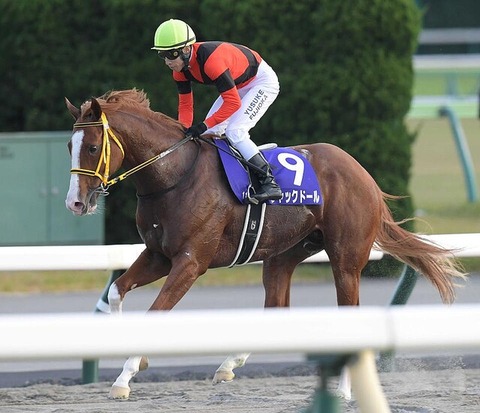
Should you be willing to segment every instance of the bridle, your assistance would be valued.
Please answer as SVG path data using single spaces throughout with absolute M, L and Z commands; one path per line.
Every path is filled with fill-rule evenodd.
M 71 174 L 79 174 L 89 176 L 97 176 L 101 181 L 100 189 L 99 193 L 103 193 L 107 191 L 108 187 L 112 185 L 112 181 L 109 181 L 109 176 L 111 156 L 111 151 L 110 136 L 122 152 L 122 160 L 125 155 L 123 146 L 110 128 L 105 114 L 102 113 L 100 121 L 86 122 L 78 122 L 73 125 L 73 128 L 97 127 L 99 126 L 103 127 L 102 148 L 102 152 L 99 158 L 97 166 L 95 170 L 84 169 L 80 168 L 71 168 Z M 104 163 L 105 164 L 103 176 L 100 172 Z
M 119 148 L 122 154 L 122 160 L 125 156 L 125 152 L 121 143 L 109 126 L 105 113 L 102 113 L 101 120 L 89 122 L 78 122 L 73 125 L 73 128 L 99 127 L 103 127 L 102 146 L 102 151 L 96 169 L 92 170 L 80 168 L 71 168 L 71 174 L 78 174 L 98 177 L 101 181 L 100 186 L 91 191 L 103 195 L 108 195 L 108 189 L 113 185 L 123 180 L 129 176 L 137 172 L 173 152 L 184 144 L 193 139 L 192 135 L 188 135 L 163 152 L 153 157 L 129 170 L 114 178 L 109 179 L 111 156 L 111 149 L 110 138 L 114 141 Z M 104 164 L 104 171 L 102 175 L 100 172 Z

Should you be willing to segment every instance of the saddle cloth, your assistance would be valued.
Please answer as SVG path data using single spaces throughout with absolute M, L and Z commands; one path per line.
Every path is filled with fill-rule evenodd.
M 280 200 L 268 201 L 270 204 L 283 205 L 318 205 L 322 204 L 322 196 L 320 186 L 317 178 L 312 166 L 308 161 L 301 153 L 289 148 L 276 147 L 260 151 L 269 163 L 276 181 L 282 190 L 283 196 Z M 245 167 L 236 158 L 232 156 L 233 152 L 231 147 L 226 139 L 214 139 L 214 143 L 219 147 L 218 151 L 229 183 L 232 190 L 239 201 L 244 204 L 250 203 L 248 196 L 248 190 L 250 183 L 249 175 Z

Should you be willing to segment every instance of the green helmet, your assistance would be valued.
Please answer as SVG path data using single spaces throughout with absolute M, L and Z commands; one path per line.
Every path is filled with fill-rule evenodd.
M 158 50 L 165 50 L 178 49 L 195 43 L 196 37 L 194 32 L 188 24 L 180 20 L 170 19 L 170 20 L 163 22 L 157 29 L 154 36 L 154 45 L 151 49 Z

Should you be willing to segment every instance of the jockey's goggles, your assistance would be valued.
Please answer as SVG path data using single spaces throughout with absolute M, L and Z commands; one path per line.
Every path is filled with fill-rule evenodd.
M 180 56 L 183 48 L 178 48 L 180 49 L 163 50 L 159 50 L 158 52 L 158 56 L 163 59 L 167 58 L 169 60 L 174 60 Z

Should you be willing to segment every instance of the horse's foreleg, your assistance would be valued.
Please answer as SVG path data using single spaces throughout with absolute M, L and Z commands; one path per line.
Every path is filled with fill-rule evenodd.
M 140 370 L 140 365 L 142 358 L 140 355 L 135 357 L 130 357 L 126 362 L 123 367 L 122 373 L 121 373 L 112 386 L 109 394 L 109 398 L 120 399 L 128 399 L 130 392 L 129 382 Z M 123 298 L 120 294 L 116 284 L 113 282 L 109 289 L 108 296 L 108 300 L 111 314 L 119 316 L 122 312 L 122 308 Z
M 165 275 L 165 270 L 172 270 L 157 298 L 150 308 L 150 310 L 170 310 L 183 296 L 191 286 L 198 275 L 195 270 L 195 266 L 187 263 L 177 263 L 175 270 L 171 269 L 170 262 L 165 259 L 156 259 L 153 263 L 148 259 L 149 255 L 156 255 L 146 253 L 140 262 L 144 265 L 141 278 L 133 275 L 134 266 L 126 273 L 115 282 L 111 287 L 109 293 L 109 303 L 112 298 L 112 311 L 121 312 L 121 307 L 122 299 L 125 293 L 136 286 L 138 281 L 142 285 L 146 284 L 148 280 L 154 281 L 159 278 L 158 274 Z M 121 399 L 128 399 L 130 392 L 129 382 L 138 372 L 148 367 L 148 358 L 139 356 L 133 356 L 128 359 L 124 365 L 122 372 L 112 386 L 110 393 L 110 398 Z M 150 272 L 154 267 L 158 272 Z M 149 271 L 144 271 L 146 267 Z
M 109 307 L 112 314 L 120 314 L 122 310 L 122 303 L 125 296 L 128 292 L 134 289 L 151 283 L 167 275 L 171 268 L 171 264 L 169 260 L 161 254 L 145 249 L 135 261 L 129 269 L 116 280 L 112 284 L 109 289 L 108 296 Z
M 115 315 L 119 315 L 122 313 L 122 309 L 123 299 L 124 296 L 120 295 L 118 288 L 115 282 L 110 285 L 108 293 L 108 301 L 110 309 L 110 314 Z
M 250 355 L 250 353 L 239 353 L 241 354 L 232 355 L 227 358 L 219 367 L 216 371 L 212 383 L 215 384 L 222 383 L 232 381 L 235 376 L 233 369 L 244 366 L 246 361 Z
M 123 299 L 127 292 L 137 287 L 142 286 L 157 280 L 168 273 L 170 267 L 170 263 L 162 257 L 158 257 L 155 253 L 145 250 L 128 270 L 109 287 L 108 298 L 111 315 L 121 315 Z M 144 356 L 132 356 L 125 363 L 122 372 L 111 387 L 109 397 L 116 399 L 128 399 L 130 392 L 129 381 L 140 371 L 145 370 L 148 366 L 148 358 Z M 154 261 L 153 257 L 157 258 Z

